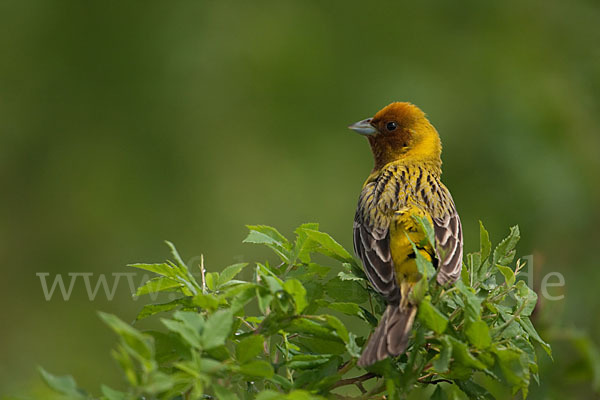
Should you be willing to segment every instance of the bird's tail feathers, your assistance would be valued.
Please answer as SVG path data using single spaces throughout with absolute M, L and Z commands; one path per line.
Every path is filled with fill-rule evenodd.
M 365 367 L 371 365 L 388 357 L 394 357 L 399 355 L 406 350 L 411 330 L 417 310 L 416 306 L 409 304 L 401 308 L 399 305 L 389 304 L 386 309 L 375 331 L 369 340 L 358 362 L 358 366 Z

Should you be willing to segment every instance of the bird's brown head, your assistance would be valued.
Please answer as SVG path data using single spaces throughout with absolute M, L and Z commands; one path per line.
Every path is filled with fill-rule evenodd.
M 349 126 L 349 128 L 367 137 L 371 146 L 375 162 L 374 171 L 378 171 L 388 163 L 399 160 L 412 161 L 426 163 L 437 169 L 441 168 L 441 141 L 436 130 L 427 119 L 424 113 L 415 105 L 405 102 L 394 102 L 380 110 L 371 118 L 366 119 Z

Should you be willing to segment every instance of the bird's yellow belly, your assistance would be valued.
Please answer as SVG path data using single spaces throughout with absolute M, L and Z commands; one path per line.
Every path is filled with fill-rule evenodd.
M 403 299 L 406 298 L 410 289 L 420 278 L 416 262 L 416 255 L 412 243 L 419 247 L 425 238 L 425 234 L 413 217 L 415 215 L 420 215 L 425 216 L 429 219 L 431 217 L 415 207 L 398 212 L 390 227 L 390 249 L 395 270 L 397 281 L 400 287 Z M 433 252 L 429 245 L 424 248 L 418 248 L 419 253 L 428 260 L 431 261 Z

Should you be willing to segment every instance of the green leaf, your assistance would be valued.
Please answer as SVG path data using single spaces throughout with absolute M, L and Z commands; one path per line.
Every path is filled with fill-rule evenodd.
M 521 316 L 518 320 L 521 325 L 531 338 L 538 343 L 552 359 L 552 351 L 550 345 L 541 338 L 538 333 L 533 326 L 531 322 L 527 316 Z
M 515 226 L 510 228 L 510 232 L 508 236 L 495 248 L 493 256 L 492 264 L 509 265 L 513 261 L 515 254 L 515 248 L 520 238 L 519 226 Z
M 323 315 L 320 317 L 324 318 L 328 325 L 334 330 L 337 335 L 344 343 L 348 343 L 349 339 L 349 334 L 344 324 L 336 317 L 332 315 Z
M 262 353 L 265 339 L 262 335 L 251 335 L 241 340 L 236 346 L 236 357 L 240 363 L 245 363 L 249 361 Z
M 325 287 L 326 293 L 332 298 L 341 302 L 353 302 L 358 304 L 362 304 L 368 300 L 368 293 L 366 289 L 357 282 L 353 281 L 342 281 L 338 276 L 328 281 Z
M 444 373 L 448 371 L 452 354 L 453 349 L 452 344 L 445 335 L 441 340 L 441 346 L 440 353 L 438 354 L 432 359 L 433 369 L 435 372 Z
M 435 274 L 436 271 L 432 263 L 424 257 L 421 251 L 411 239 L 407 233 L 404 233 L 411 244 L 415 255 L 415 259 L 417 267 L 417 269 L 420 274 L 428 279 L 432 278 Z
M 332 341 L 341 341 L 340 336 L 333 332 L 332 329 L 310 319 L 304 317 L 302 318 L 294 318 L 286 328 L 289 333 L 297 333 L 309 335 L 319 338 L 326 339 Z M 324 316 L 315 316 L 319 321 L 328 322 Z
M 470 343 L 474 345 L 477 349 L 484 349 L 490 346 L 491 342 L 491 338 L 490 333 L 488 326 L 485 322 L 481 320 L 475 321 L 467 321 L 465 331 L 465 333 Z
M 149 317 L 158 313 L 172 310 L 181 305 L 186 306 L 191 306 L 191 302 L 189 297 L 185 297 L 171 301 L 171 302 L 155 304 L 146 304 L 137 316 L 136 321 Z
M 479 221 L 480 229 L 480 254 L 481 260 L 482 262 L 486 260 L 488 258 L 491 253 L 491 243 L 489 238 L 489 234 L 488 232 L 481 221 Z
M 247 237 L 242 241 L 245 243 L 264 244 L 276 252 L 283 261 L 288 262 L 290 259 L 290 255 L 291 245 L 287 239 L 274 228 L 262 225 L 248 225 L 247 227 L 250 231 Z
M 264 390 L 257 394 L 256 399 L 257 400 L 281 400 L 286 399 L 286 396 L 280 393 L 270 390 Z
M 321 246 L 316 250 L 328 256 L 338 260 L 342 262 L 354 262 L 353 258 L 348 251 L 347 251 L 337 242 L 329 235 L 326 233 L 311 229 L 304 229 L 309 238 L 313 240 Z
M 413 215 L 414 220 L 420 225 L 424 233 L 429 246 L 435 249 L 435 234 L 434 229 L 429 219 L 420 215 Z
M 218 297 L 213 294 L 209 293 L 199 293 L 192 298 L 192 302 L 194 305 L 206 310 L 210 310 L 212 311 L 217 309 L 221 305 L 226 303 L 225 298 Z
M 170 278 L 166 277 L 156 277 L 151 279 L 137 289 L 136 296 L 140 296 L 146 294 L 153 293 L 170 290 L 170 289 L 182 287 L 182 284 Z
M 436 385 L 436 388 L 432 395 L 431 394 L 430 400 L 447 400 L 448 398 L 447 396 L 440 385 Z
M 220 287 L 226 283 L 232 280 L 242 269 L 248 265 L 248 263 L 239 263 L 226 267 L 220 274 L 218 280 L 218 287 Z
M 293 369 L 313 369 L 327 363 L 331 359 L 332 355 L 330 354 L 320 354 L 316 355 L 310 354 L 301 354 L 293 356 L 287 364 L 288 368 Z
M 171 252 L 176 262 L 180 267 L 184 267 L 187 271 L 187 269 L 186 265 L 181 257 L 178 252 L 175 246 L 172 242 L 168 241 L 164 241 L 170 249 Z
M 476 400 L 495 400 L 495 397 L 490 394 L 487 389 L 474 382 L 471 380 L 465 381 L 467 380 L 457 380 L 456 382 L 459 388 L 467 395 L 469 399 Z
M 514 271 L 509 267 L 504 266 L 500 265 L 496 265 L 496 266 L 503 276 L 508 287 L 512 286 L 515 282 L 516 277 L 515 276 Z
M 228 389 L 218 384 L 213 382 L 212 387 L 218 400 L 237 400 L 238 396 Z
M 161 275 L 169 277 L 175 277 L 176 275 L 175 271 L 169 264 L 165 263 L 152 264 L 140 263 L 136 263 L 134 264 L 128 264 L 127 266 L 152 272 Z
M 471 288 L 467 287 L 460 279 L 455 285 L 463 297 L 465 301 L 465 305 L 464 310 L 465 314 L 470 320 L 474 321 L 480 319 L 481 311 L 481 299 L 473 292 Z
M 527 356 L 521 351 L 505 348 L 499 348 L 492 350 L 496 358 L 498 366 L 506 382 L 514 386 L 523 388 L 529 386 L 529 368 Z
M 473 356 L 470 352 L 467 345 L 463 342 L 449 335 L 449 339 L 452 345 L 453 355 L 455 361 L 461 364 L 466 367 L 478 369 L 483 370 L 486 368 L 484 364 Z
M 361 350 L 359 346 L 357 345 L 356 340 L 356 335 L 350 331 L 349 335 L 349 339 L 347 345 L 346 343 L 346 348 L 348 352 L 352 357 L 359 358 L 361 354 Z
M 524 303 L 521 313 L 522 316 L 527 316 L 531 315 L 537 304 L 538 295 L 532 289 L 527 286 L 526 282 L 521 280 L 517 283 L 518 305 L 519 307 Z
M 205 274 L 205 280 L 206 286 L 209 290 L 214 291 L 217 289 L 217 285 L 219 280 L 219 274 L 216 272 L 210 272 Z
M 114 315 L 106 313 L 100 312 L 98 313 L 101 318 L 114 332 L 118 334 L 127 346 L 131 349 L 142 359 L 146 361 L 151 361 L 153 357 L 152 342 L 151 337 L 145 335 L 134 328 L 130 325 L 124 322 Z
M 265 361 L 261 360 L 257 360 L 241 365 L 239 368 L 239 372 L 247 376 L 254 377 L 265 378 L 269 379 L 273 376 L 274 372 L 273 368 L 271 364 Z
M 296 241 L 294 245 L 294 259 L 298 259 L 302 262 L 307 264 L 310 263 L 311 259 L 310 255 L 318 250 L 319 244 L 311 239 L 305 231 L 307 229 L 314 230 L 318 231 L 319 227 L 319 223 L 306 223 L 296 228 L 295 232 L 297 236 Z
M 127 400 L 131 398 L 127 393 L 121 392 L 113 389 L 103 384 L 101 386 L 101 391 L 103 395 L 106 400 Z
M 197 349 L 201 349 L 202 347 L 199 330 L 190 324 L 180 321 L 169 319 L 161 319 L 161 322 L 166 326 L 169 331 L 179 334 L 188 344 Z
M 51 374 L 41 367 L 38 367 L 38 371 L 45 382 L 51 389 L 57 392 L 65 395 L 72 399 L 86 399 L 85 394 L 78 389 L 75 381 L 72 376 L 68 375 L 62 376 L 56 376 Z
M 349 273 L 344 271 L 340 271 L 337 276 L 343 281 L 349 281 L 347 280 L 354 281 L 363 281 L 364 279 L 357 276 L 352 273 Z
M 327 304 L 327 308 L 341 312 L 348 315 L 354 316 L 363 317 L 363 313 L 361 308 L 356 303 L 340 302 L 334 302 Z
M 230 310 L 219 310 L 207 318 L 201 338 L 204 349 L 210 349 L 225 344 L 226 339 L 228 338 L 233 324 L 233 316 Z
M 418 308 L 418 316 L 419 320 L 425 324 L 428 328 L 439 334 L 444 332 L 448 324 L 448 320 L 445 315 L 438 310 L 432 305 L 429 297 L 425 297 L 421 303 Z
M 306 298 L 306 290 L 300 281 L 296 279 L 290 279 L 283 283 L 283 288 L 287 293 L 291 295 L 294 300 L 295 305 L 296 313 L 299 314 L 305 309 L 308 304 Z
M 428 290 L 429 286 L 427 276 L 423 276 L 413 287 L 409 295 L 412 304 L 420 304 L 423 300 Z

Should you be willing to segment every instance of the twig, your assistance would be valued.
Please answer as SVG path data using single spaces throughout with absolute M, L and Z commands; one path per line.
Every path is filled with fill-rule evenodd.
M 340 380 L 333 385 L 332 389 L 343 386 L 355 384 L 359 384 L 364 381 L 372 378 L 376 376 L 374 373 L 367 373 L 363 375 L 353 378 L 344 379 Z
M 202 289 L 202 293 L 206 293 L 206 282 L 205 277 L 204 258 L 202 253 L 201 256 L 201 260 L 200 267 L 201 275 Z

